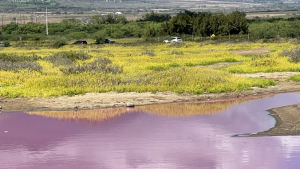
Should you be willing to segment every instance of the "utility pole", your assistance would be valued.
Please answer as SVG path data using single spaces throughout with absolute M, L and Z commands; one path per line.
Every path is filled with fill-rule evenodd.
M 48 35 L 48 24 L 47 11 L 47 6 L 46 8 L 46 35 Z
M 5 20 L 4 16 L 4 12 L 2 12 L 2 27 L 4 24 L 4 18 Z

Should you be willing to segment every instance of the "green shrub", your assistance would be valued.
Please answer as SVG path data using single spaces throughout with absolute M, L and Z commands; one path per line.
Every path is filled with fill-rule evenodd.
M 171 63 L 167 66 L 172 67 L 178 67 L 181 66 L 177 63 Z
M 237 62 L 239 61 L 234 58 L 227 58 L 223 61 L 226 62 Z
M 59 48 L 63 46 L 67 45 L 67 43 L 66 39 L 56 39 L 58 40 L 54 40 L 52 43 L 52 47 L 57 48 Z
M 96 45 L 97 44 L 101 44 L 105 43 L 105 34 L 101 32 L 96 33 L 94 36 Z
M 185 66 L 195 66 L 196 64 L 189 62 L 190 63 L 185 63 Z
M 40 34 L 32 34 L 31 36 L 30 34 L 29 40 L 38 41 L 46 38 L 44 37 L 46 36 L 44 36 Z
M 4 47 L 7 47 L 11 46 L 9 42 L 8 41 L 4 41 L 3 44 Z
M 168 67 L 160 65 L 156 66 L 149 66 L 148 69 L 156 71 L 160 71 L 168 69 Z
M 300 80 L 300 75 L 295 75 L 290 77 L 286 80 L 291 80 L 297 82 L 299 82 Z
M 67 35 L 67 36 L 72 39 L 79 39 L 86 38 L 88 36 L 86 32 L 72 32 Z

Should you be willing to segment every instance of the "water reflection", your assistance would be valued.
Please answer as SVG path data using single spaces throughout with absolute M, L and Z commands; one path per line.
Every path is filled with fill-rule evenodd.
M 259 168 L 266 169 L 297 168 L 300 164 L 300 147 L 298 141 L 299 137 L 278 137 L 242 138 L 230 137 L 234 134 L 254 132 L 266 130 L 274 125 L 275 120 L 271 118 L 265 110 L 275 107 L 291 104 L 300 103 L 300 94 L 284 94 L 237 104 L 233 103 L 224 106 L 218 105 L 211 109 L 221 111 L 203 111 L 200 104 L 191 106 L 182 110 L 187 115 L 174 116 L 162 108 L 160 112 L 162 116 L 146 112 L 159 112 L 160 109 L 145 106 L 126 113 L 126 109 L 114 113 L 107 109 L 109 115 L 100 118 L 91 112 L 86 118 L 76 115 L 69 114 L 60 116 L 43 115 L 20 113 L 0 113 L 0 168 L 26 169 L 43 168 L 70 168 L 74 169 L 91 168 L 115 169 L 132 168 L 142 168 L 179 169 L 183 168 L 232 169 L 248 169 Z M 79 119 L 85 120 L 90 123 L 83 123 Z M 94 119 L 99 122 L 94 124 Z M 191 112 L 196 112 L 193 116 Z
M 63 120 L 89 122 L 95 122 L 107 120 L 111 118 L 117 117 L 123 114 L 131 112 L 143 112 L 152 114 L 156 114 L 162 116 L 177 116 L 184 117 L 196 115 L 210 114 L 219 113 L 226 110 L 227 108 L 233 106 L 231 105 L 237 104 L 251 100 L 252 99 L 240 99 L 242 100 L 225 101 L 221 102 L 201 103 L 177 103 L 154 105 L 141 106 L 134 108 L 126 108 L 124 107 L 118 108 L 98 109 L 94 110 L 62 111 L 32 112 L 28 112 L 28 114 L 33 115 L 38 115 L 47 117 L 56 118 Z

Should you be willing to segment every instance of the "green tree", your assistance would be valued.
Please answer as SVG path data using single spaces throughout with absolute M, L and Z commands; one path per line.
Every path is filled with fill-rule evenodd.
M 99 32 L 95 33 L 94 37 L 95 39 L 95 43 L 97 44 L 101 44 L 105 42 L 105 34 L 102 32 Z

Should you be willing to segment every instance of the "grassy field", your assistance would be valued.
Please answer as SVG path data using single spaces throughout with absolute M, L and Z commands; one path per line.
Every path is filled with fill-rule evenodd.
M 203 93 L 217 93 L 250 89 L 254 86 L 265 87 L 276 84 L 274 80 L 253 78 L 245 78 L 233 75 L 236 73 L 248 73 L 263 72 L 286 71 L 300 71 L 300 64 L 291 61 L 289 57 L 281 53 L 285 50 L 293 49 L 297 47 L 297 43 L 243 43 L 231 44 L 227 43 L 217 44 L 186 42 L 187 43 L 157 44 L 133 44 L 95 45 L 68 45 L 57 49 L 45 46 L 41 47 L 13 47 L 1 48 L 0 53 L 0 58 L 1 62 L 0 67 L 0 96 L 11 97 L 42 97 L 83 94 L 87 92 L 107 92 L 111 91 L 122 92 L 147 92 L 168 91 L 180 93 L 202 94 Z M 271 54 L 249 55 L 239 55 L 234 53 L 235 50 L 255 50 L 263 47 L 270 50 Z M 221 62 L 241 62 L 240 64 L 216 69 L 204 68 L 205 66 Z M 204 67 L 197 67 L 202 64 Z

